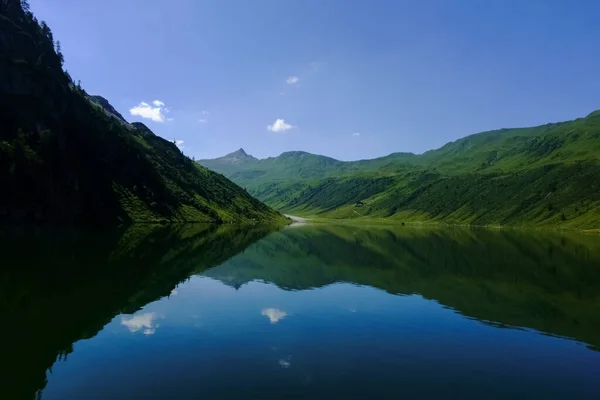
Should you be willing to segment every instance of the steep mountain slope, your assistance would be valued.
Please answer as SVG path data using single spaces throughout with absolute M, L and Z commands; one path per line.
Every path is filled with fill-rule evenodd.
M 245 191 L 222 176 L 199 166 L 183 155 L 175 145 L 155 135 L 141 123 L 129 124 L 103 97 L 87 95 L 62 69 L 62 56 L 47 25 L 38 22 L 30 12 L 24 11 L 19 0 L 1 0 L 0 6 L 0 179 L 3 189 L 0 199 L 0 222 L 94 222 L 113 223 L 123 221 L 191 221 L 214 222 L 272 221 L 281 218 L 279 214 L 248 195 Z
M 230 166 L 225 170 L 204 160 L 199 163 L 224 173 L 267 204 L 288 212 L 334 218 L 390 218 L 402 221 L 429 221 L 464 224 L 499 225 L 558 226 L 572 228 L 600 228 L 600 152 L 600 111 L 595 111 L 583 119 L 528 128 L 504 129 L 471 135 L 424 154 L 396 153 L 378 159 L 344 162 L 316 155 L 305 156 L 311 165 L 286 163 L 287 152 L 278 157 Z M 302 174 L 309 169 L 313 174 Z

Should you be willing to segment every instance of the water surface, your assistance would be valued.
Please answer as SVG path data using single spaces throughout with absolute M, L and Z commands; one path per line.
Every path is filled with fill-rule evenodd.
M 4 383 L 0 398 L 85 399 L 170 398 L 421 398 L 446 397 L 475 398 L 596 398 L 600 390 L 600 244 L 598 236 L 540 232 L 335 226 L 302 224 L 274 232 L 264 228 L 247 228 L 194 226 L 166 227 L 139 226 L 113 231 L 89 231 L 57 229 L 3 231 L 0 236 L 3 259 L 0 275 Z

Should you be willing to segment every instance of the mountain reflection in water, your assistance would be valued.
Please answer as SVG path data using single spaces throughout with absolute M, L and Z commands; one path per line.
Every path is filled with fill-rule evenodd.
M 5 230 L 0 235 L 3 261 L 0 271 L 2 333 L 6 361 L 1 398 L 65 397 L 82 397 L 89 388 L 53 390 L 52 382 L 68 378 L 48 371 L 74 363 L 89 350 L 73 350 L 76 343 L 86 339 L 109 352 L 104 337 L 113 331 L 147 337 L 146 348 L 156 350 L 172 339 L 160 338 L 162 334 L 180 335 L 178 344 L 187 337 L 190 327 L 169 325 L 170 314 L 209 303 L 214 324 L 218 314 L 229 313 L 237 318 L 203 327 L 214 335 L 204 343 L 223 343 L 234 334 L 254 363 L 261 358 L 253 349 L 273 334 L 262 329 L 289 329 L 284 335 L 318 346 L 329 340 L 323 324 L 328 320 L 348 328 L 337 339 L 340 349 L 329 343 L 332 358 L 342 360 L 354 351 L 368 366 L 370 357 L 376 357 L 378 346 L 399 344 L 400 337 L 420 350 L 411 356 L 429 358 L 417 336 L 406 333 L 406 329 L 421 330 L 430 324 L 438 326 L 437 343 L 456 334 L 456 327 L 473 330 L 472 319 L 487 329 L 508 328 L 528 330 L 527 338 L 551 335 L 587 345 L 587 366 L 600 366 L 600 353 L 593 351 L 600 347 L 600 242 L 597 236 L 565 233 L 451 228 L 365 227 L 311 224 L 277 230 L 260 227 L 185 225 L 172 227 L 138 225 L 118 230 L 92 231 L 69 229 Z M 234 360 L 228 365 L 216 365 L 210 374 L 218 374 L 202 392 L 211 397 L 261 396 L 271 385 L 257 378 L 240 385 L 240 393 L 223 382 L 243 366 Z M 377 382 L 385 386 L 383 394 L 424 394 L 416 389 L 394 387 L 384 372 L 349 369 L 345 372 L 359 386 L 346 395 L 365 396 L 362 390 Z M 317 381 L 317 367 L 299 379 L 301 389 L 292 392 L 303 398 L 319 393 L 342 394 L 336 386 L 339 372 L 321 371 Z M 404 327 L 399 311 L 431 310 L 428 299 L 458 314 L 458 320 L 439 311 L 428 311 Z M 276 366 L 291 373 L 302 365 L 302 353 L 278 355 Z M 561 388 L 578 388 L 584 397 L 594 388 L 569 379 Z M 478 386 L 457 378 L 458 395 L 476 396 L 467 389 Z M 125 389 L 136 384 L 133 378 L 106 395 L 127 397 Z M 181 393 L 169 392 L 171 397 L 192 395 L 198 387 L 181 383 Z M 262 296 L 274 296 L 283 304 L 292 301 L 287 309 L 266 302 L 259 306 Z M 399 375 L 407 371 L 391 352 L 388 360 Z M 287 389 L 274 385 L 272 396 L 289 396 L 290 382 Z M 237 290 L 227 293 L 213 285 L 218 281 Z M 541 383 L 530 380 L 532 393 L 541 393 Z M 342 305 L 355 319 L 336 314 Z M 163 382 L 164 390 L 178 382 L 172 377 Z M 399 303 L 393 300 L 396 295 L 414 295 Z M 561 394 L 546 383 L 549 394 Z M 304 364 L 312 365 L 308 353 L 306 349 Z M 303 314 L 302 308 L 311 306 L 311 314 Z M 245 309 L 256 302 L 256 312 Z M 167 353 L 159 357 L 174 363 Z M 367 332 L 381 337 L 361 337 Z M 483 368 L 473 361 L 469 368 Z M 363 306 L 370 312 L 355 312 Z M 503 382 L 488 385 L 500 388 Z M 361 346 L 374 346 L 370 352 Z M 196 329 L 204 325 L 193 322 Z

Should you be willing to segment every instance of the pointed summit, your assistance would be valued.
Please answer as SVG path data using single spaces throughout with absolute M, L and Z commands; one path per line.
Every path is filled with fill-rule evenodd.
M 243 148 L 241 148 L 237 150 L 222 157 L 224 159 L 228 159 L 238 161 L 250 158 L 255 158 L 247 154 Z
M 236 151 L 230 154 L 235 155 L 247 157 L 248 155 L 243 148 L 241 148 Z
M 210 169 L 222 171 L 220 172 L 225 173 L 227 169 L 234 166 L 238 167 L 241 165 L 250 165 L 253 163 L 258 161 L 256 158 L 246 153 L 246 151 L 242 148 L 237 150 L 222 157 L 214 159 L 202 160 L 198 160 L 198 163 Z

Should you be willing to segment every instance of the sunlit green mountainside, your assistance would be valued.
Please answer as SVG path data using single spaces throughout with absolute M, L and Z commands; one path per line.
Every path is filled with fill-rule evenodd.
M 600 110 L 583 118 L 561 123 L 553 123 L 531 128 L 504 129 L 471 135 L 424 154 L 394 153 L 377 159 L 346 162 L 304 152 L 287 152 L 275 157 L 259 160 L 240 150 L 224 157 L 212 160 L 199 160 L 201 164 L 228 177 L 271 206 L 296 215 L 315 215 L 334 218 L 388 218 L 400 221 L 423 221 L 483 225 L 558 226 L 568 228 L 600 228 L 600 117 Z
M 76 341 L 93 337 L 118 314 L 135 312 L 148 303 L 170 294 L 174 288 L 193 273 L 222 263 L 270 232 L 266 225 L 237 227 L 233 225 L 185 224 L 165 225 L 135 224 L 126 229 L 109 230 L 51 229 L 31 230 L 15 229 L 0 231 L 0 252 L 3 256 L 0 268 L 0 318 L 2 322 L 0 341 L 2 345 L 3 365 L 0 371 L 4 384 L 0 386 L 0 399 L 34 399 L 36 393 L 46 386 L 46 372 L 58 358 L 68 358 Z
M 87 95 L 62 67 L 62 55 L 49 27 L 44 23 L 39 23 L 31 13 L 23 10 L 19 0 L 1 0 L 0 5 L 0 181 L 2 188 L 0 199 L 0 222 L 96 222 L 111 223 L 123 221 L 188 221 L 219 222 L 268 221 L 282 218 L 279 214 L 248 195 L 245 191 L 222 176 L 198 165 L 183 155 L 176 145 L 157 136 L 141 123 L 129 124 L 103 97 Z
M 595 235 L 548 232 L 529 233 L 521 230 L 493 230 L 458 228 L 432 229 L 428 228 L 382 227 L 361 228 L 350 225 L 336 226 L 316 224 L 288 228 L 274 233 L 250 246 L 243 252 L 222 265 L 203 271 L 202 275 L 214 278 L 236 288 L 252 280 L 269 282 L 287 290 L 305 290 L 342 282 L 375 287 L 393 294 L 419 294 L 449 307 L 466 316 L 499 326 L 524 327 L 555 335 L 571 337 L 600 349 L 600 294 L 597 289 L 600 284 L 600 239 Z M 356 308 L 360 313 L 360 304 L 348 304 Z

